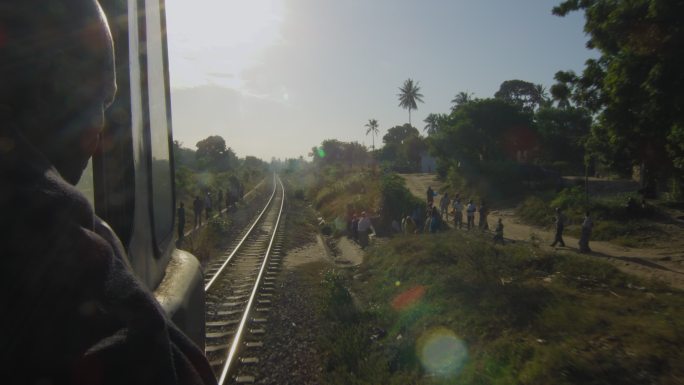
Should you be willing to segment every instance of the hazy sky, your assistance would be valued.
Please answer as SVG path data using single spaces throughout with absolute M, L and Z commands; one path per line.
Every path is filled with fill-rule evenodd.
M 329 138 L 372 144 L 363 127 L 370 118 L 378 119 L 381 131 L 376 146 L 388 128 L 408 122 L 408 112 L 398 107 L 397 90 L 408 77 L 418 81 L 425 101 L 412 114 L 412 124 L 422 132 L 428 113 L 446 113 L 455 94 L 461 91 L 473 92 L 477 97 L 492 97 L 504 80 L 521 79 L 551 87 L 556 70 L 582 70 L 584 61 L 595 54 L 585 48 L 586 37 L 583 32 L 583 17 L 576 13 L 562 19 L 551 14 L 551 8 L 560 1 L 526 0 L 166 0 L 174 125 L 174 138 L 193 149 L 196 142 L 210 135 L 221 135 L 239 156 L 254 155 L 264 159 L 306 156 L 312 147 Z

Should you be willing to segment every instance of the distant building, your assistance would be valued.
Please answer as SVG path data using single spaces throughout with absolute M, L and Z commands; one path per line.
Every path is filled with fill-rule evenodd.
M 425 153 L 421 153 L 420 157 L 421 161 L 421 169 L 420 169 L 422 173 L 432 173 L 436 171 L 436 159 L 428 154 L 427 152 L 423 152 Z

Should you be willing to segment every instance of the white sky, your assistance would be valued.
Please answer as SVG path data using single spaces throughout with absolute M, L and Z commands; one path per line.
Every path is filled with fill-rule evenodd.
M 556 1 L 531 0 L 241 0 L 166 0 L 174 125 L 174 138 L 193 149 L 196 142 L 210 135 L 221 135 L 239 156 L 254 155 L 264 159 L 306 156 L 312 147 L 329 138 L 365 143 L 370 146 L 371 138 L 365 136 L 364 124 L 372 117 L 379 121 L 381 133 L 377 143 L 388 128 L 408 122 L 408 113 L 397 106 L 398 87 L 409 77 L 420 82 L 425 102 L 412 112 L 412 124 L 422 131 L 424 118 L 430 113 L 447 113 L 454 94 L 463 91 L 473 92 L 477 97 L 491 97 L 504 80 L 521 79 L 551 87 L 555 71 L 571 69 L 581 71 L 584 61 L 594 54 L 584 48 L 583 19 L 579 14 L 560 19 L 549 12 Z

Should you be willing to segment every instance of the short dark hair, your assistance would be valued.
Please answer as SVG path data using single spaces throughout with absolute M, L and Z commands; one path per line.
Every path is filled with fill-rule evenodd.
M 53 0 L 49 1 L 27 0 L 0 0 L 0 104 L 11 110 L 10 115 L 20 114 L 35 107 L 34 94 L 39 87 L 44 87 L 46 76 L 49 76 L 55 58 L 71 49 L 78 49 L 78 37 L 99 12 L 97 0 Z M 2 119 L 9 118 L 5 115 Z

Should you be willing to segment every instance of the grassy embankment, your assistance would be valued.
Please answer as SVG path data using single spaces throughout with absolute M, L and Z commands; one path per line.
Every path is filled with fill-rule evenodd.
M 554 208 L 561 207 L 568 222 L 566 232 L 570 235 L 579 237 L 581 230 L 581 224 L 586 210 L 590 211 L 595 224 L 592 234 L 592 240 L 609 241 L 626 247 L 646 247 L 653 246 L 656 242 L 667 239 L 668 235 L 661 222 L 665 219 L 657 207 L 650 206 L 645 209 L 639 207 L 629 210 L 626 205 L 629 198 L 633 198 L 635 202 L 639 202 L 638 194 L 618 194 L 594 197 L 587 203 L 586 198 L 581 188 L 563 189 L 559 194 L 549 194 L 542 196 L 529 197 L 518 206 L 516 213 L 525 223 L 551 229 L 554 222 Z
M 312 178 L 308 180 L 307 195 L 315 208 L 327 222 L 335 224 L 335 229 L 340 230 L 346 228 L 346 216 L 348 212 L 360 214 L 364 210 L 372 216 L 376 213 L 380 205 L 380 187 L 377 181 L 380 177 L 375 171 L 366 168 L 350 170 L 340 167 L 327 167 L 323 169 L 315 171 Z
M 647 383 L 676 384 L 684 375 L 684 355 L 680 347 L 684 342 L 684 296 L 657 282 L 646 282 L 620 272 L 611 265 L 582 256 L 546 253 L 527 244 L 494 246 L 489 237 L 480 234 L 454 231 L 440 234 L 398 237 L 370 250 L 365 263 L 355 271 L 330 271 L 323 277 L 320 312 L 326 320 L 320 344 L 326 352 L 326 382 L 330 384 L 594 384 L 604 383 L 641 384 Z

